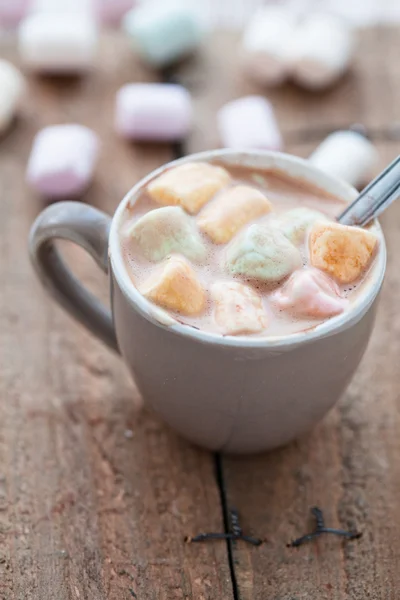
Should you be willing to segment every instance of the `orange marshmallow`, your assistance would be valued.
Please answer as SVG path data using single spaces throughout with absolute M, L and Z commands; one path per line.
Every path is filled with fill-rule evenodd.
M 215 166 L 207 163 L 186 163 L 166 171 L 161 175 L 149 183 L 147 190 L 153 200 L 162 205 L 181 205 L 189 214 L 196 214 L 213 196 L 230 182 L 231 178 L 229 174 L 224 168 Z
M 229 242 L 238 231 L 245 225 L 251 221 L 271 211 L 272 205 L 265 195 L 255 188 L 244 185 L 237 185 L 221 192 L 212 203 L 206 206 L 197 218 L 198 225 L 201 230 L 208 235 L 213 242 L 217 244 L 223 244 Z
M 211 294 L 215 304 L 214 318 L 218 326 L 224 334 L 233 335 L 256 333 L 261 331 L 267 327 L 268 321 L 260 296 L 248 286 L 235 282 L 216 282 L 211 289 Z
M 168 309 L 174 311 L 187 315 L 193 315 L 201 313 L 204 310 L 206 301 L 206 293 L 195 272 L 189 263 L 182 256 L 172 256 L 167 259 L 161 265 L 144 283 L 139 290 L 145 297 L 156 304 Z
M 310 260 L 312 265 L 329 274 L 342 284 L 351 283 L 360 277 L 371 262 L 379 240 L 376 235 L 365 229 L 347 226 L 336 223 L 317 222 L 313 225 L 310 231 L 309 240 Z

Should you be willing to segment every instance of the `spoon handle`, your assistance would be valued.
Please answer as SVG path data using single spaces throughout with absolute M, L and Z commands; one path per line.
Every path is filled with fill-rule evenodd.
M 400 154 L 394 161 L 371 182 L 359 195 L 337 218 L 338 222 L 345 225 L 358 226 L 365 226 L 380 214 L 395 200 L 400 197 Z

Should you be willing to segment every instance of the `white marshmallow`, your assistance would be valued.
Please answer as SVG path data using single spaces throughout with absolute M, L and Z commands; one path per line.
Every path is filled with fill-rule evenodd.
M 291 68 L 292 76 L 296 82 L 310 89 L 321 89 L 328 86 L 338 79 L 347 69 L 349 65 L 354 45 L 353 31 L 344 21 L 332 15 L 316 13 L 305 18 L 296 29 L 287 50 Z
M 76 197 L 83 193 L 90 182 L 92 177 L 99 150 L 99 142 L 96 134 L 87 127 L 76 124 L 68 124 L 47 127 L 41 130 L 35 137 L 27 169 L 27 179 L 31 186 L 46 198 L 64 198 L 70 196 Z
M 337 131 L 328 136 L 309 157 L 309 161 L 315 166 L 328 173 L 341 179 L 354 186 L 359 186 L 368 179 L 378 160 L 378 154 L 376 149 L 372 143 L 362 135 L 356 132 L 350 131 Z
M 263 8 L 256 12 L 246 28 L 243 36 L 241 53 L 244 70 L 257 81 L 262 84 L 275 85 L 284 81 L 288 74 L 287 50 L 295 25 L 295 16 L 293 12 L 279 6 L 274 6 Z
M 1 92 L 0 97 L 0 133 L 6 130 L 16 112 L 25 88 L 25 81 L 22 75 L 12 64 L 7 61 L 0 59 L 0 88 Z
M 222 145 L 227 148 L 242 149 L 240 148 L 260 149 L 281 150 L 283 145 L 282 139 L 271 103 L 265 98 L 261 96 L 248 96 L 226 103 L 219 111 L 217 115 L 217 123 Z
M 215 303 L 214 314 L 215 321 L 223 334 L 228 335 L 236 335 L 254 333 L 258 333 L 267 327 L 268 323 L 267 315 L 264 309 L 261 297 L 251 288 L 237 282 L 216 282 L 211 289 L 211 295 Z
M 48 73 L 72 73 L 84 71 L 92 66 L 95 59 L 98 36 L 95 21 L 84 12 L 67 12 L 63 13 L 51 12 L 38 12 L 27 17 L 21 24 L 19 28 L 18 39 L 19 49 L 22 60 L 26 66 L 33 70 Z

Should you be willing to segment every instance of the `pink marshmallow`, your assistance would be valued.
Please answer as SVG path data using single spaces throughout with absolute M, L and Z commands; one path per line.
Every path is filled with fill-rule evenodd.
M 87 127 L 75 124 L 49 126 L 40 131 L 35 138 L 29 160 L 27 171 L 27 179 L 29 184 L 44 197 L 56 199 L 70 196 L 75 197 L 82 194 L 91 181 L 95 164 L 98 156 L 99 144 L 97 135 Z
M 221 141 L 224 147 L 238 149 L 254 148 L 274 150 L 281 150 L 283 146 L 282 138 L 274 113 L 271 103 L 262 96 L 248 96 L 230 102 L 224 105 L 219 111 L 217 115 L 217 123 Z
M 117 94 L 116 105 L 116 128 L 118 133 L 129 139 L 145 141 L 172 141 L 181 139 L 189 133 L 192 123 L 192 107 L 190 95 L 184 87 L 174 84 L 146 83 L 136 83 L 123 86 Z
M 98 18 L 103 24 L 116 25 L 120 23 L 122 19 L 129 10 L 131 10 L 134 4 L 134 0 L 92 0 L 93 6 Z
M 271 296 L 272 303 L 284 310 L 288 310 L 298 317 L 321 318 L 330 317 L 342 313 L 346 308 L 349 301 L 342 297 L 339 289 L 336 283 L 326 275 L 317 269 L 305 268 L 295 272 L 284 285 Z
M 0 25 L 7 27 L 15 27 L 27 14 L 31 4 L 31 0 L 0 0 Z

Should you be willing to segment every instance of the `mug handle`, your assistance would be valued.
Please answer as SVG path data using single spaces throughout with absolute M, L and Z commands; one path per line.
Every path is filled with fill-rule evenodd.
M 72 241 L 86 250 L 106 274 L 109 272 L 108 249 L 108 238 L 112 219 L 109 215 L 91 206 L 78 202 L 67 201 L 54 204 L 45 209 L 36 219 L 30 231 L 29 244 L 30 257 L 36 272 L 43 285 L 63 308 L 113 350 L 119 352 L 111 311 L 81 284 L 66 265 L 54 242 L 57 238 Z

